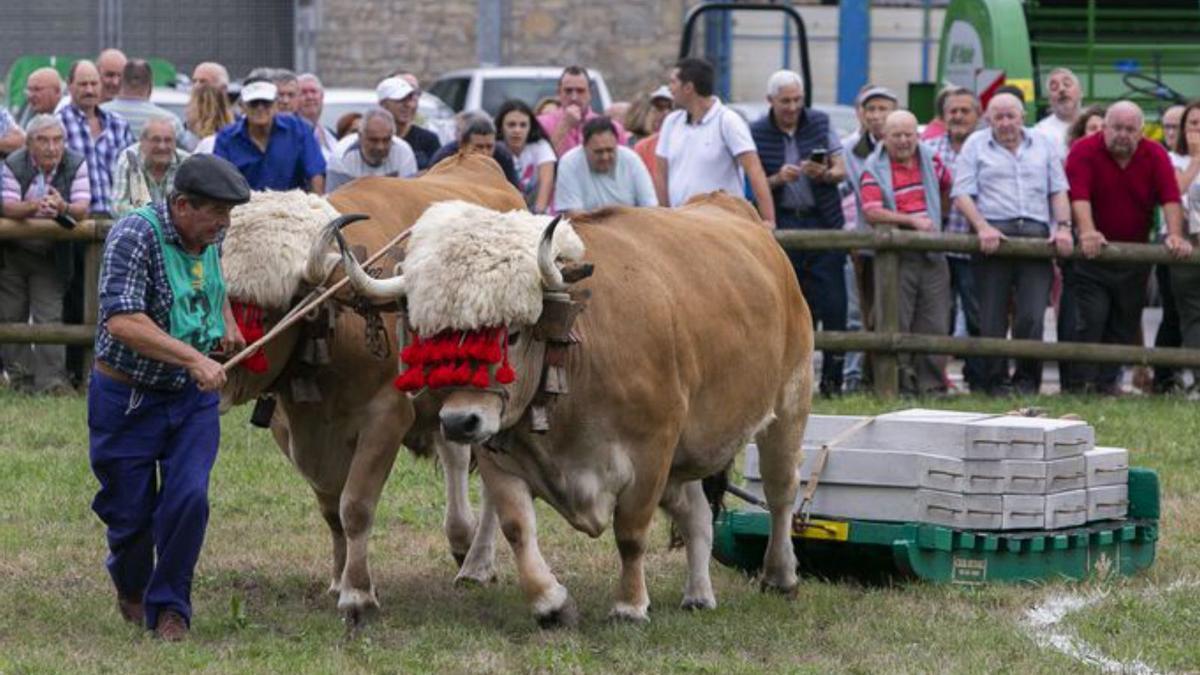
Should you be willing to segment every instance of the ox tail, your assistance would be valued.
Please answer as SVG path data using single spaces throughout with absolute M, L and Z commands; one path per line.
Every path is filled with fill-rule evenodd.
M 702 488 L 711 510 L 714 523 L 724 508 L 723 498 L 729 488 L 730 482 L 729 477 L 733 464 L 732 460 L 724 469 L 702 480 Z
M 323 227 L 317 239 L 310 249 L 304 276 L 306 282 L 311 285 L 316 286 L 322 285 L 335 267 L 341 263 L 341 256 L 334 251 L 334 240 L 340 230 L 351 223 L 369 218 L 362 214 L 345 214 L 330 221 L 327 225 Z

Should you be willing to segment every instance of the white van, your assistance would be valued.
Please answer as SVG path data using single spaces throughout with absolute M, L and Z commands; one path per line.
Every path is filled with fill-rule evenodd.
M 456 112 L 464 110 L 483 110 L 494 116 L 502 104 L 509 99 L 520 99 L 533 108 L 542 98 L 556 95 L 558 81 L 563 71 L 563 67 L 537 67 L 513 66 L 509 67 L 485 67 L 453 71 L 441 76 L 428 89 Z M 591 106 L 597 113 L 601 113 L 611 104 L 612 100 L 602 75 L 597 71 L 588 69 L 591 82 Z

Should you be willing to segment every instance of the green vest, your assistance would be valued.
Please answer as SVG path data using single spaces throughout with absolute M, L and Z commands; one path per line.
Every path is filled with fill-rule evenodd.
M 178 246 L 168 243 L 163 235 L 162 224 L 154 207 L 146 206 L 132 212 L 144 218 L 152 224 L 163 256 L 164 267 L 173 298 L 170 313 L 169 334 L 206 354 L 218 343 L 225 333 L 223 310 L 226 297 L 226 290 L 221 274 L 219 254 L 216 245 L 208 245 L 199 256 L 190 254 Z

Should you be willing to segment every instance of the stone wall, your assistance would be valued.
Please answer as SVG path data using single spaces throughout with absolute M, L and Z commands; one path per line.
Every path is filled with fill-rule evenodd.
M 676 58 L 684 13 L 698 0 L 629 0 L 598 2 L 594 0 L 505 0 L 508 19 L 495 29 L 502 31 L 503 65 L 567 65 L 576 62 L 602 71 L 615 100 L 629 98 L 664 83 L 666 70 Z M 384 74 L 400 67 L 417 72 L 425 83 L 449 70 L 476 66 L 476 32 L 477 0 L 405 0 L 401 2 L 369 2 L 362 0 L 322 0 L 317 45 L 317 68 L 327 86 L 373 86 Z
M 688 6 L 696 4 L 695 0 L 623 0 L 619 2 L 599 2 L 582 0 L 511 0 L 512 34 L 504 41 L 507 62 L 511 64 L 563 64 L 576 63 L 601 70 L 615 100 L 629 99 L 641 92 L 648 92 L 666 82 L 666 72 L 677 56 L 684 15 Z

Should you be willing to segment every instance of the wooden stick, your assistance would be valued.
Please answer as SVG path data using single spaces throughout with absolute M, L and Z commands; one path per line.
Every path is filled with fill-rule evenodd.
M 275 338 L 302 318 L 313 308 L 319 305 L 332 296 L 349 282 L 349 277 L 344 277 L 313 299 L 294 308 L 278 323 L 270 329 L 267 333 L 223 364 L 223 371 L 229 372 L 260 348 Z M 412 233 L 410 228 L 395 237 L 363 263 L 364 268 L 376 261 L 386 252 L 406 239 Z

